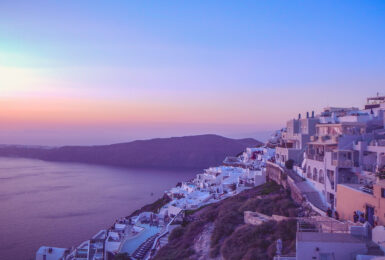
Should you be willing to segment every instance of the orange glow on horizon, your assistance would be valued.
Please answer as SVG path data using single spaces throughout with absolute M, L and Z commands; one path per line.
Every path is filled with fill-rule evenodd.
M 255 115 L 248 113 L 244 115 L 238 114 L 234 108 L 230 108 L 222 113 L 205 105 L 194 107 L 190 105 L 164 104 L 149 102 L 136 102 L 138 103 L 120 101 L 59 98 L 44 99 L 34 98 L 0 98 L 0 123 L 4 125 L 26 125 L 30 124 L 57 125 L 77 125 L 108 124 L 143 123 L 165 123 L 169 122 L 178 123 L 208 123 L 219 124 L 224 123 L 229 124 L 254 124 L 262 119 L 257 119 Z M 264 121 L 268 124 L 273 122 L 267 118 Z

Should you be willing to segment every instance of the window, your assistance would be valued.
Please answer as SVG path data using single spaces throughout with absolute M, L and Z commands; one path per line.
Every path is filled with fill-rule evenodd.
M 313 180 L 317 181 L 318 179 L 317 169 L 315 167 L 313 170 Z
M 324 183 L 324 174 L 322 168 L 319 172 L 319 181 L 320 183 Z
M 381 197 L 384 198 L 385 198 L 385 189 L 383 188 L 381 188 Z

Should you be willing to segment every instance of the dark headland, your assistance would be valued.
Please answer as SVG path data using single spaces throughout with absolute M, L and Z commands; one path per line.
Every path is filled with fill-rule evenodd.
M 159 168 L 190 169 L 206 168 L 210 166 L 220 164 L 226 156 L 232 155 L 236 155 L 248 147 L 261 145 L 261 142 L 251 138 L 241 139 L 233 139 L 211 134 L 203 135 L 153 139 L 147 140 L 139 140 L 130 142 L 107 145 L 89 146 L 69 146 L 46 148 L 48 147 L 36 147 L 5 145 L 0 146 L 0 156 L 5 157 L 13 157 L 39 159 L 41 160 L 63 162 L 73 162 L 104 165 L 110 166 L 140 168 Z

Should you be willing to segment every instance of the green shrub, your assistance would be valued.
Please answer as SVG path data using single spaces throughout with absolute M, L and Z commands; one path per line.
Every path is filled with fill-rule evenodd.
M 227 260 L 250 259 L 272 259 L 275 254 L 276 245 L 275 243 L 277 239 L 281 238 L 283 242 L 283 253 L 293 252 L 295 249 L 295 242 L 294 244 L 296 233 L 296 220 L 289 220 L 287 221 L 283 221 L 278 223 L 274 221 L 270 221 L 257 226 L 244 225 L 239 228 L 225 240 L 220 252 L 223 258 Z
M 171 241 L 176 240 L 182 237 L 184 233 L 185 229 L 184 227 L 176 227 L 176 228 L 172 230 L 171 234 L 170 234 L 168 239 L 170 243 L 171 242 L 173 242 Z
M 274 182 L 268 182 L 262 186 L 262 191 L 261 189 L 260 195 L 266 195 L 277 192 L 282 188 L 279 185 Z
M 294 160 L 290 159 L 285 162 L 285 167 L 288 169 L 293 169 L 294 164 Z
M 162 208 L 165 205 L 171 201 L 171 198 L 164 194 L 163 197 L 150 204 L 143 206 L 142 208 L 135 211 L 129 216 L 127 217 L 132 217 L 138 215 L 143 212 L 152 212 L 157 213 L 161 207 Z

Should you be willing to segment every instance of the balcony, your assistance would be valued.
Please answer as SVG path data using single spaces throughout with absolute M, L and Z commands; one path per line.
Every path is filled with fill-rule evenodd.
M 299 218 L 297 224 L 297 232 L 300 233 L 306 232 L 325 233 L 350 233 L 350 227 L 351 223 L 338 221 L 333 219 L 331 219 L 325 216 L 315 216 L 317 217 L 307 218 Z
M 335 186 L 334 177 L 334 171 L 328 170 L 327 171 L 327 176 L 328 182 L 329 182 L 332 189 L 334 190 Z
M 316 154 L 307 154 L 307 158 L 311 160 L 315 160 L 323 162 L 324 160 L 324 155 Z
M 282 143 L 278 144 L 277 148 L 278 147 L 283 148 L 288 148 L 289 149 L 294 148 L 294 147 L 293 143 L 287 142 L 286 143 Z
M 369 146 L 374 146 L 374 147 L 378 146 L 383 147 L 385 146 L 385 139 L 377 139 L 379 140 L 374 140 L 369 143 Z
M 357 163 L 355 163 L 354 158 L 357 158 L 358 156 L 354 151 L 348 150 L 340 150 L 332 153 L 332 165 L 337 167 L 344 168 L 350 168 L 354 167 Z
M 314 142 L 318 140 L 318 136 L 311 136 L 310 139 L 311 142 Z
M 362 167 L 363 170 L 366 171 L 374 173 L 376 169 L 375 165 L 369 164 L 363 164 Z
M 351 168 L 355 165 L 354 164 L 352 160 L 332 160 L 332 165 L 337 167 L 344 168 Z
M 360 190 L 366 193 L 373 195 L 373 186 L 366 185 L 364 186 L 359 187 Z

